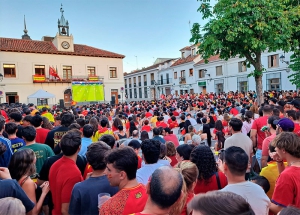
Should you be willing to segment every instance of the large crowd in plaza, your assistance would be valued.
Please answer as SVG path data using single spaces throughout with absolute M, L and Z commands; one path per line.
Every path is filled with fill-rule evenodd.
M 274 214 L 287 215 L 300 214 L 300 91 L 273 91 L 263 92 L 264 103 L 259 105 L 255 91 L 243 92 L 174 95 L 162 96 L 159 100 L 145 101 L 133 101 L 116 104 L 96 104 L 76 106 L 69 108 L 52 107 L 39 110 L 32 104 L 1 105 L 0 120 L 0 215 L 32 214 L 73 215 L 81 214 L 118 215 L 127 214 L 146 215 L 263 215 Z

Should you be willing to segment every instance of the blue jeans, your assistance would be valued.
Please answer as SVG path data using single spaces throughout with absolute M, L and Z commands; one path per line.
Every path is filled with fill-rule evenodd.
M 256 154 L 256 158 L 261 169 L 261 162 L 262 154 L 262 150 L 261 149 L 257 149 Z

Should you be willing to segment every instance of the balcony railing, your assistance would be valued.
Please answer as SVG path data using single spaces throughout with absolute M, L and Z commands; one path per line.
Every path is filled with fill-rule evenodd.
M 184 77 L 179 77 L 179 84 L 186 84 L 186 78 Z
M 170 84 L 172 83 L 172 79 L 168 78 L 170 79 L 165 79 L 159 80 L 159 85 L 163 85 Z
M 127 84 L 125 84 L 125 88 L 127 88 Z
M 155 80 L 151 80 L 151 85 L 155 85 Z
M 136 87 L 136 83 L 134 83 L 134 87 Z
M 141 86 L 141 82 L 138 82 L 138 86 Z
M 129 84 L 129 88 L 133 87 L 132 86 L 132 84 Z
M 144 86 L 147 86 L 147 81 L 145 81 L 144 84 Z
M 61 77 L 63 78 L 51 77 L 47 77 L 43 75 L 34 75 L 32 76 L 33 80 L 33 83 L 69 83 L 77 81 L 88 82 L 94 82 L 103 81 L 104 77 L 102 76 L 74 76 L 66 78 Z

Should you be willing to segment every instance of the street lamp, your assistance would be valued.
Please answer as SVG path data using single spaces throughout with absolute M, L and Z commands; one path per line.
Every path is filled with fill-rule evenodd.
M 282 63 L 287 63 L 285 64 L 289 65 L 289 61 L 285 61 L 285 57 L 286 56 L 282 55 L 281 54 L 280 59 Z

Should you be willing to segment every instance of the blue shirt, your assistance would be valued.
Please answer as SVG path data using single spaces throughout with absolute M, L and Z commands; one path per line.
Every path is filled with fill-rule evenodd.
M 108 193 L 112 196 L 116 194 L 118 191 L 118 187 L 114 187 L 110 186 L 110 184 L 107 178 L 107 176 L 101 176 L 99 177 L 90 177 L 86 180 L 75 184 L 74 189 L 73 187 L 69 208 L 69 214 L 71 215 L 75 215 L 79 214 L 84 215 L 97 215 L 99 214 L 98 207 L 98 194 L 101 193 Z
M 17 138 L 10 139 L 11 143 L 11 145 L 13 152 L 15 152 L 20 148 L 26 145 L 25 141 L 23 139 L 16 137 Z
M 160 141 L 160 143 L 165 144 L 166 141 L 162 138 L 159 136 L 155 136 L 151 139 Z
M 81 155 L 85 157 L 86 157 L 86 154 L 88 146 L 92 143 L 92 139 L 90 138 L 82 137 L 81 142 L 81 148 L 79 152 L 79 155 Z
M 4 137 L 1 137 L 0 135 L 0 142 L 4 144 L 6 146 L 6 150 L 2 156 L 0 156 L 0 167 L 8 167 L 8 165 L 13 154 L 12 148 L 11 145 L 11 141 L 8 139 Z

